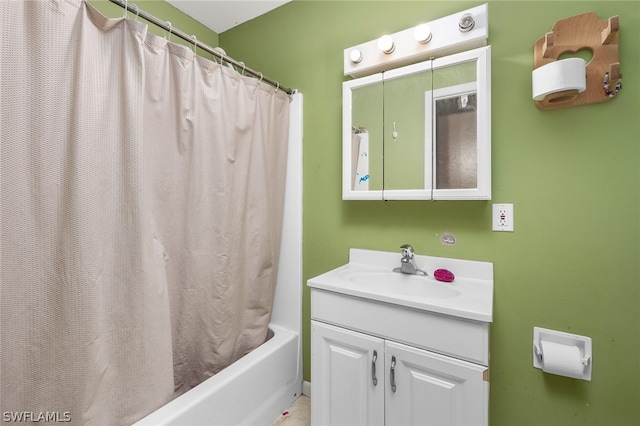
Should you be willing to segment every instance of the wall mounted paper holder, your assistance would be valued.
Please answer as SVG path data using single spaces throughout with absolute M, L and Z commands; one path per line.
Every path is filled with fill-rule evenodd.
M 553 25 L 552 30 L 535 42 L 534 49 L 534 68 L 538 68 L 557 60 L 565 53 L 575 53 L 585 49 L 591 51 L 592 57 L 586 66 L 586 90 L 580 93 L 570 90 L 565 93 L 560 92 L 549 95 L 542 100 L 535 101 L 538 108 L 543 110 L 561 108 L 610 101 L 622 88 L 619 55 L 619 16 L 613 16 L 603 21 L 593 12 L 583 14 L 560 20 Z
M 533 344 L 533 367 L 543 369 L 544 365 L 544 355 L 542 349 L 541 341 L 546 341 L 565 345 L 578 347 L 581 355 L 581 361 L 584 366 L 584 372 L 585 380 L 591 380 L 592 360 L 592 342 L 590 337 L 583 336 L 539 327 L 534 327 Z

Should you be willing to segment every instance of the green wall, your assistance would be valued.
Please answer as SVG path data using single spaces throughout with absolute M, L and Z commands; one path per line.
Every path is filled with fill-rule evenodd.
M 490 41 L 492 48 L 492 155 L 493 200 L 489 202 L 377 202 L 341 200 L 341 82 L 347 79 L 343 74 L 342 55 L 345 48 L 480 4 L 469 1 L 295 1 L 220 35 L 220 42 L 230 55 L 288 86 L 298 88 L 304 95 L 304 280 L 347 262 L 349 247 L 396 251 L 402 243 L 411 243 L 420 254 L 490 261 L 495 265 L 494 322 L 491 327 L 491 382 L 490 413 L 492 425 L 637 425 L 640 420 L 640 91 L 640 2 L 623 1 L 568 2 L 489 1 Z M 592 10 L 602 18 L 620 14 L 621 36 L 620 57 L 625 86 L 619 96 L 608 103 L 540 112 L 531 99 L 531 72 L 533 68 L 533 45 L 557 20 Z M 592 337 L 595 363 L 591 382 L 544 374 L 532 366 L 531 344 L 534 325 Z M 491 203 L 515 203 L 515 233 L 491 232 Z M 310 381 L 309 320 L 309 290 L 304 286 L 304 345 L 305 379 Z M 439 235 L 446 231 L 455 233 L 458 243 L 451 248 L 440 244 Z

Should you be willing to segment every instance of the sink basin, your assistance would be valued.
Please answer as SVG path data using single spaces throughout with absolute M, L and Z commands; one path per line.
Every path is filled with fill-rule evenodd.
M 484 322 L 492 322 L 493 288 L 493 264 L 485 262 L 415 255 L 416 265 L 431 275 L 427 276 L 397 273 L 392 270 L 399 266 L 400 260 L 398 253 L 386 252 L 358 249 L 350 249 L 349 263 L 308 280 L 308 285 L 312 288 L 323 291 L 340 293 L 377 302 L 404 306 L 409 308 Z M 455 274 L 455 280 L 450 283 L 437 281 L 432 274 L 435 269 L 446 269 Z
M 412 275 L 394 272 L 379 271 L 375 272 L 365 271 L 349 270 L 343 272 L 342 277 L 352 283 L 364 286 L 370 291 L 377 292 L 391 291 L 396 294 L 409 297 L 432 298 L 452 298 L 460 296 L 460 291 L 451 283 L 446 283 L 435 280 L 432 276 L 416 275 Z

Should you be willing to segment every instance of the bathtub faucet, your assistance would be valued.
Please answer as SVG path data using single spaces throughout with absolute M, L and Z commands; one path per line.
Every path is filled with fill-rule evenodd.
M 398 272 L 406 274 L 417 275 L 428 275 L 426 272 L 416 266 L 414 256 L 416 255 L 412 246 L 408 244 L 405 244 L 400 247 L 401 249 L 401 266 L 393 269 L 394 272 Z

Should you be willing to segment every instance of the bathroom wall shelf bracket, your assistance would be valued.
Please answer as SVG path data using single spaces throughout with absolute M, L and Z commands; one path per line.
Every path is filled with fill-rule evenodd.
M 535 42 L 534 49 L 534 64 L 536 69 L 557 60 L 564 54 L 574 54 L 585 49 L 591 51 L 593 57 L 586 65 L 586 90 L 579 93 L 578 90 L 568 90 L 564 93 L 558 92 L 547 95 L 544 99 L 534 101 L 539 109 L 546 110 L 576 106 L 609 101 L 615 97 L 621 88 L 621 79 L 619 55 L 619 16 L 610 17 L 606 20 L 600 19 L 593 11 L 560 20 L 553 25 L 552 30 Z

